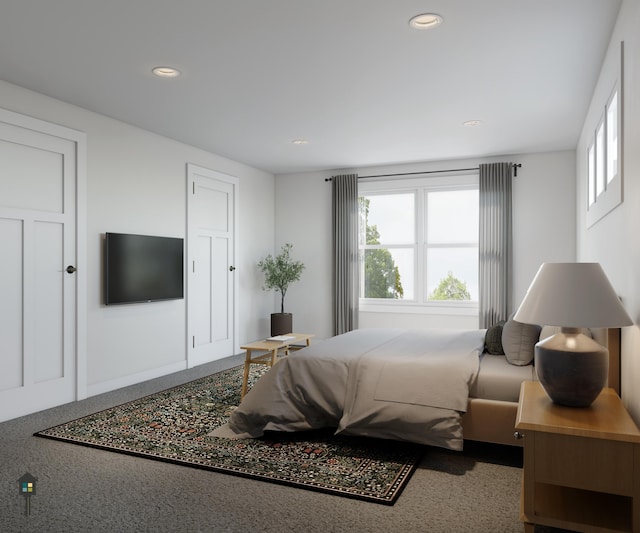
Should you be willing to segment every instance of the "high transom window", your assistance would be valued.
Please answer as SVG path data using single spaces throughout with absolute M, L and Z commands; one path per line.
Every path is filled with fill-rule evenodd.
M 587 225 L 591 226 L 610 211 L 622 202 L 622 183 L 620 159 L 621 155 L 621 140 L 620 115 L 621 101 L 619 90 L 615 88 L 604 105 L 587 145 L 586 179 L 587 177 Z

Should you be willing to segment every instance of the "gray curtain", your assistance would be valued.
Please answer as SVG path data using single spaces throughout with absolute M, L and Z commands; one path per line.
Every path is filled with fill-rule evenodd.
M 335 336 L 358 328 L 359 277 L 358 224 L 358 179 L 356 174 L 332 176 L 332 216 L 334 286 L 333 287 L 334 323 Z
M 512 163 L 507 163 L 479 164 L 479 167 L 479 292 L 479 328 L 487 328 L 500 321 L 508 318 L 511 295 L 512 237 Z

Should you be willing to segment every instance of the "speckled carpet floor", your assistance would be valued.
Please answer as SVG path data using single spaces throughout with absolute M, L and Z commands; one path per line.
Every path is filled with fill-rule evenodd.
M 103 533 L 177 533 L 181 532 L 266 533 L 343 533 L 347 532 L 372 533 L 399 531 L 410 533 L 521 533 L 523 528 L 519 518 L 522 450 L 512 447 L 466 443 L 463 453 L 429 447 L 395 505 L 385 505 L 233 475 L 154 460 L 32 436 L 35 432 L 114 407 L 241 364 L 245 354 L 238 355 L 9 421 L 0 423 L 0 532 Z M 19 494 L 17 480 L 27 472 L 38 478 L 37 494 L 31 497 L 31 516 L 25 516 L 25 499 Z M 536 533 L 552 530 L 536 528 Z

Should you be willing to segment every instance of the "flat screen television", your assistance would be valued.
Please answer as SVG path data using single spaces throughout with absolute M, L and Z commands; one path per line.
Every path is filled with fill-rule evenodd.
M 149 302 L 184 298 L 184 247 L 182 238 L 139 235 L 115 233 L 106 233 L 104 252 L 104 296 L 106 305 Z

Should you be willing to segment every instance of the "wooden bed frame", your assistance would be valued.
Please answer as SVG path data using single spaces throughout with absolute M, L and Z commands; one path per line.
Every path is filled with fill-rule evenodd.
M 464 439 L 469 440 L 518 446 L 523 446 L 522 441 L 514 438 L 516 414 L 518 403 L 513 402 L 479 399 L 471 398 L 469 402 L 467 411 L 462 417 Z M 609 349 L 609 372 L 608 387 L 613 388 L 620 396 L 620 335 L 621 331 L 618 327 L 609 329 L 592 330 L 594 339 L 601 344 Z

